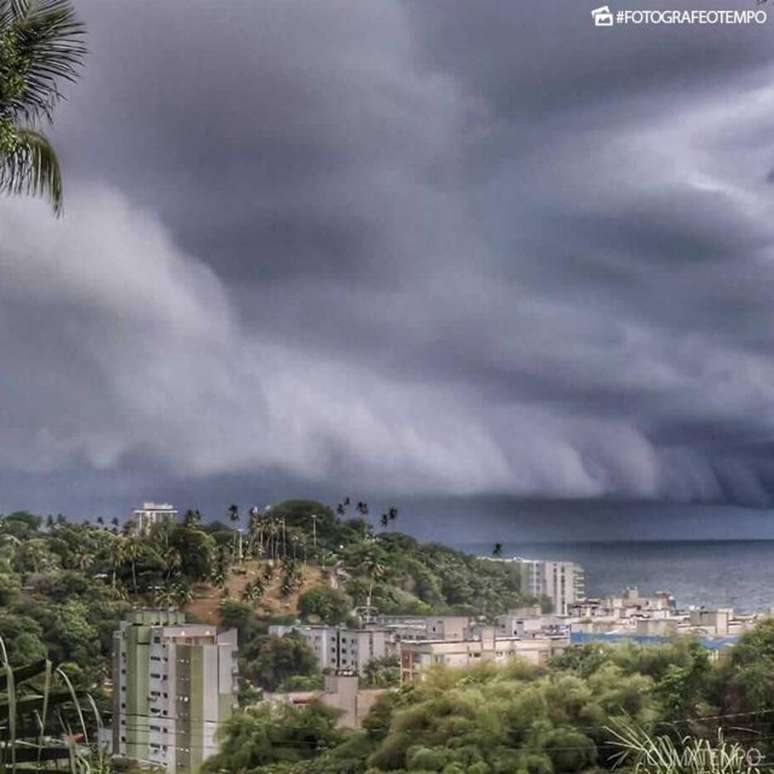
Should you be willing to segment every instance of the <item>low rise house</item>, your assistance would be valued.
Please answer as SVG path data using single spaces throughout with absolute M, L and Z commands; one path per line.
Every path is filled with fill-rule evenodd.
M 513 611 L 496 618 L 497 633 L 499 637 L 517 637 L 522 639 L 548 637 L 559 637 L 567 635 L 569 628 L 565 618 L 549 614 L 542 614 L 539 609 L 535 610 L 527 608 Z
M 333 674 L 325 675 L 325 685 L 322 691 L 275 693 L 264 693 L 264 700 L 272 702 L 281 702 L 299 706 L 307 705 L 317 701 L 342 712 L 337 723 L 343 728 L 358 729 L 362 726 L 362 722 L 375 702 L 387 689 L 360 689 L 358 676 L 350 673 Z

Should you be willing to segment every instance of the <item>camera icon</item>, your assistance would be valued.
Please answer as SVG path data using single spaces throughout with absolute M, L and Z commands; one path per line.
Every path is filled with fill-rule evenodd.
M 590 11 L 596 27 L 609 27 L 613 26 L 614 22 L 613 14 L 611 12 L 609 6 L 602 6 Z

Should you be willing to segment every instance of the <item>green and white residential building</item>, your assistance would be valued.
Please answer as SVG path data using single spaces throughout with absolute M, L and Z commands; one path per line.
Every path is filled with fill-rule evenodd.
M 229 717 L 237 703 L 237 633 L 235 629 L 224 630 L 212 625 L 186 623 L 184 613 L 153 609 L 132 613 L 114 634 L 114 691 L 113 754 L 119 757 L 163 768 L 172 774 L 195 774 L 207 758 L 217 752 L 216 732 Z

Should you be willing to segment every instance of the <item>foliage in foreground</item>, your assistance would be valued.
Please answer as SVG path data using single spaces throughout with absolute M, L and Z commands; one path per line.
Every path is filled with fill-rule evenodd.
M 292 753 L 293 742 L 268 726 L 286 723 L 285 716 L 263 708 L 257 716 L 240 715 L 240 744 L 236 745 L 226 730 L 226 746 L 209 770 L 263 774 L 380 774 L 384 772 L 440 772 L 444 774 L 555 774 L 636 769 L 643 774 L 752 774 L 746 751 L 754 747 L 764 756 L 771 756 L 773 734 L 767 732 L 774 710 L 774 683 L 769 676 L 762 684 L 761 676 L 774 674 L 774 621 L 766 621 L 744 636 L 725 661 L 714 666 L 701 644 L 686 637 L 660 646 L 586 644 L 572 647 L 544 669 L 516 659 L 500 665 L 488 661 L 467 669 L 431 668 L 422 682 L 384 693 L 364 721 L 362 731 L 321 738 L 318 731 L 324 721 L 319 707 L 293 708 L 293 728 L 308 728 L 312 744 L 302 742 Z M 239 758 L 228 752 L 239 749 Z

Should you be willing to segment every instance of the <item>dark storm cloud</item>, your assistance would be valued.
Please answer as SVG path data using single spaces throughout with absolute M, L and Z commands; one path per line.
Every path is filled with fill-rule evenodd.
M 265 493 L 278 481 L 307 482 L 318 491 L 333 491 L 332 481 L 393 494 L 500 491 L 522 496 L 738 501 L 765 505 L 774 487 L 768 447 L 774 434 L 771 310 L 774 297 L 774 188 L 766 180 L 774 161 L 773 27 L 594 29 L 588 8 L 570 2 L 535 8 L 502 3 L 248 2 L 212 3 L 81 0 L 93 50 L 86 73 L 61 111 L 55 134 L 68 175 L 68 217 L 55 223 L 29 202 L 6 203 L 1 212 L 0 352 L 14 367 L 1 373 L 4 476 L 53 481 L 66 470 L 99 487 L 190 488 L 254 477 Z

